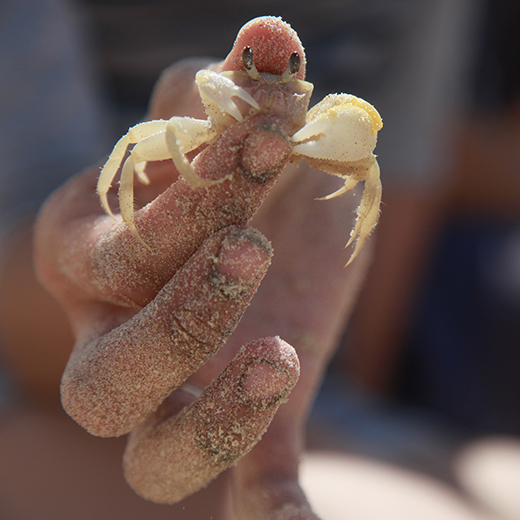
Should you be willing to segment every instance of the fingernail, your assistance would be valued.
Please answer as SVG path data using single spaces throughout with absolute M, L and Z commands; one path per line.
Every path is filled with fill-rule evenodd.
M 243 173 L 258 182 L 263 183 L 278 174 L 285 165 L 289 157 L 291 150 L 287 137 L 283 130 L 278 126 L 273 124 L 263 124 L 252 130 L 244 141 L 240 155 L 239 162 Z
M 222 294 L 231 298 L 238 298 L 249 292 L 252 285 L 266 272 L 272 257 L 272 249 L 269 243 L 260 233 L 253 229 L 237 229 L 229 233 L 222 242 L 221 247 L 215 259 L 211 276 L 213 282 Z
M 248 404 L 259 410 L 265 410 L 271 406 L 278 404 L 284 401 L 294 385 L 294 382 L 286 371 L 272 363 L 266 360 L 261 360 L 252 364 L 243 375 L 238 387 L 245 398 Z

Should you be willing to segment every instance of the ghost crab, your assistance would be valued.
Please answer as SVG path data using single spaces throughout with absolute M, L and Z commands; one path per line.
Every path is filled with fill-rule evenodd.
M 168 120 L 152 120 L 135 125 L 117 142 L 98 179 L 97 190 L 103 207 L 108 214 L 114 216 L 107 201 L 107 194 L 123 160 L 129 145 L 134 145 L 122 168 L 119 191 L 119 204 L 122 219 L 136 238 L 146 247 L 150 249 L 140 236 L 134 224 L 133 189 L 134 172 L 143 183 L 150 183 L 144 170 L 147 161 L 172 160 L 182 177 L 194 188 L 207 187 L 226 180 L 228 176 L 215 181 L 200 178 L 192 168 L 186 154 L 215 139 L 229 126 L 258 114 L 268 114 L 282 118 L 289 123 L 293 163 L 303 158 L 311 166 L 344 179 L 345 183 L 339 190 L 319 200 L 327 200 L 338 196 L 354 188 L 359 181 L 364 181 L 364 189 L 360 205 L 357 211 L 357 220 L 346 247 L 357 238 L 356 246 L 347 265 L 356 257 L 363 243 L 377 223 L 381 198 L 381 185 L 377 160 L 373 153 L 382 121 L 376 109 L 365 101 L 350 94 L 330 94 L 307 112 L 313 85 L 305 80 L 305 55 L 298 37 L 288 24 L 273 16 L 253 20 L 244 26 L 239 33 L 232 51 L 224 63 L 220 72 L 204 69 L 197 72 L 195 80 L 208 119 L 204 120 L 175 116 Z

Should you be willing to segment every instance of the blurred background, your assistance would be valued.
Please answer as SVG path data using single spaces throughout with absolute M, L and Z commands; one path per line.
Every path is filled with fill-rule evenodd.
M 26 324 L 36 312 L 35 303 L 5 297 L 14 283 L 9 253 L 18 233 L 50 192 L 75 172 L 105 156 L 118 136 L 145 115 L 148 98 L 161 71 L 171 63 L 189 56 L 226 56 L 239 28 L 252 17 L 268 14 L 279 15 L 297 31 L 307 51 L 309 81 L 316 85 L 312 105 L 329 92 L 349 92 L 370 101 L 382 115 L 384 124 L 376 152 L 381 166 L 384 195 L 372 266 L 364 290 L 317 400 L 309 425 L 309 453 L 341 452 L 359 477 L 344 482 L 347 487 L 363 481 L 358 457 L 432 478 L 494 518 L 520 519 L 520 172 L 520 4 L 515 0 L 391 0 L 211 2 L 205 1 L 128 0 L 3 0 L 0 4 L 0 153 L 2 160 L 0 199 L 0 333 L 2 354 L 0 437 L 4 437 L 3 458 L 13 454 L 6 441 L 17 437 L 8 420 L 20 401 L 32 402 L 44 410 L 54 409 L 58 398 L 59 377 L 67 357 L 66 348 L 51 363 L 37 347 L 31 350 L 32 335 Z M 16 480 L 4 471 L 0 481 L 0 518 L 34 518 L 8 509 Z M 304 465 L 304 476 L 313 487 L 312 475 L 335 470 L 312 457 Z M 53 338 L 56 331 L 36 323 L 36 330 Z M 19 308 L 19 320 L 12 320 L 12 307 Z M 26 428 L 40 427 L 41 415 Z

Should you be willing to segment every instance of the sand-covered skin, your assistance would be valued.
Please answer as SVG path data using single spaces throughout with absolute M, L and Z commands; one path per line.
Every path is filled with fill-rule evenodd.
M 150 500 L 161 503 L 176 503 L 206 485 L 222 471 L 232 466 L 256 444 L 293 387 L 299 377 L 299 363 L 294 349 L 278 338 L 267 338 L 253 343 L 243 348 L 222 374 L 210 385 L 194 403 L 172 418 L 161 409 L 131 433 L 124 458 L 125 478 L 137 493 Z M 234 406 L 226 406 L 233 400 Z
M 264 17 L 253 19 L 242 27 L 234 43 L 233 48 L 222 65 L 222 70 L 245 70 L 242 63 L 242 52 L 245 46 L 255 50 L 254 61 L 258 71 L 272 74 L 281 75 L 285 70 L 292 54 L 297 52 L 301 61 L 300 69 L 296 75 L 296 79 L 305 79 L 306 63 L 304 48 L 297 34 L 288 23 L 277 17 Z
M 288 161 L 291 149 L 287 136 L 285 120 L 262 114 L 228 128 L 193 160 L 192 166 L 199 177 L 211 179 L 231 178 L 210 188 L 193 189 L 181 178 L 137 213 L 135 221 L 140 234 L 152 251 L 142 246 L 122 223 L 115 223 L 95 209 L 93 196 L 84 197 L 91 185 L 93 172 L 78 176 L 50 198 L 40 215 L 36 254 L 48 260 L 38 263 L 40 276 L 60 299 L 71 302 L 67 307 L 77 335 L 77 342 L 62 379 L 61 390 L 62 402 L 66 412 L 91 433 L 102 436 L 117 436 L 131 431 L 156 409 L 165 398 L 221 347 L 240 319 L 266 271 L 272 253 L 265 239 L 252 230 L 245 231 L 244 227 L 257 211 Z M 294 32 L 278 20 L 287 49 L 291 51 L 300 44 Z M 257 34 L 254 24 L 241 36 Z M 228 251 L 227 265 L 222 259 L 222 251 Z M 258 26 L 260 34 L 264 30 L 261 22 Z
M 145 421 L 184 381 L 221 348 L 238 323 L 267 270 L 272 254 L 269 244 L 258 232 L 244 227 L 255 214 L 289 160 L 291 146 L 288 140 L 289 123 L 284 119 L 263 113 L 228 128 L 191 162 L 198 177 L 210 179 L 230 178 L 209 188 L 193 189 L 181 178 L 136 214 L 135 222 L 141 236 L 152 251 L 142 246 L 122 223 L 116 224 L 107 216 L 92 217 L 84 210 L 88 218 L 83 217 L 80 197 L 89 183 L 88 176 L 71 181 L 64 198 L 59 192 L 42 213 L 60 210 L 60 204 L 71 212 L 76 200 L 79 216 L 62 225 L 63 232 L 41 246 L 51 256 L 56 255 L 62 287 L 55 287 L 80 304 L 70 311 L 77 330 L 77 342 L 62 379 L 61 390 L 62 404 L 69 415 L 93 435 L 118 436 L 132 431 Z M 294 373 L 283 383 L 274 376 L 280 373 L 272 345 L 268 357 L 255 356 L 257 386 L 247 386 L 248 393 L 256 393 L 255 401 L 248 404 L 252 412 L 240 426 L 234 420 L 235 434 L 244 437 L 222 464 L 214 457 L 205 461 L 209 468 L 197 486 L 203 485 L 250 449 L 259 439 L 297 378 Z M 243 403 L 244 396 L 223 375 L 219 385 L 229 398 L 220 405 L 231 404 L 233 398 Z M 185 428 L 181 444 L 211 433 L 202 431 L 192 422 L 192 428 Z M 223 451 L 230 437 L 221 439 L 213 432 L 211 444 L 215 449 L 221 441 Z M 176 492 L 180 496 L 190 492 L 188 484 L 182 484 Z M 193 406 L 191 414 L 203 413 L 198 400 Z M 239 365 L 243 375 L 252 369 L 249 363 Z M 282 39 L 287 38 L 288 26 L 282 24 Z M 296 44 L 295 40 L 285 49 L 293 52 Z M 272 388 L 281 388 L 273 397 Z M 204 393 L 200 404 L 208 401 Z M 43 272 L 42 278 L 54 275 Z
M 132 318 L 109 333 L 85 345 L 75 348 L 62 379 L 61 392 L 62 403 L 67 413 L 92 434 L 102 436 L 118 436 L 129 432 L 153 412 L 164 399 L 212 355 L 216 353 L 234 329 L 267 269 L 272 254 L 268 245 L 260 234 L 251 230 L 232 228 L 210 237 L 186 265 L 159 293 L 154 300 Z M 246 257 L 247 271 L 240 262 L 240 256 Z

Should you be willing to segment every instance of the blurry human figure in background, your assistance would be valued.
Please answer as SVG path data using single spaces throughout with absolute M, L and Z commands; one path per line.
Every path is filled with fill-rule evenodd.
M 455 127 L 476 44 L 482 5 L 477 1 L 384 0 L 368 2 L 349 2 L 340 10 L 335 2 L 304 5 L 290 1 L 275 6 L 265 3 L 208 8 L 207 2 L 134 2 L 124 5 L 117 2 L 89 1 L 77 5 L 89 15 L 88 32 L 82 32 L 69 3 L 41 1 L 6 2 L 0 22 L 2 82 L 1 148 L 4 163 L 2 171 L 2 283 L 1 320 L 3 347 L 15 380 L 4 400 L 12 406 L 13 387 L 49 406 L 57 406 L 59 379 L 73 340 L 60 311 L 32 279 L 30 221 L 48 193 L 73 174 L 109 152 L 115 138 L 144 114 L 149 93 L 161 70 L 181 57 L 199 55 L 225 56 L 239 27 L 247 20 L 273 9 L 296 28 L 308 51 L 308 79 L 316 85 L 315 101 L 332 91 L 349 91 L 372 102 L 383 115 L 385 127 L 377 147 L 385 190 L 374 266 L 359 304 L 354 330 L 347 343 L 347 372 L 370 389 L 388 390 L 393 375 L 387 368 L 399 365 L 401 341 L 423 264 L 431 249 L 431 240 L 445 215 L 447 173 L 454 143 Z M 145 505 L 126 488 L 118 472 L 121 442 L 83 437 L 68 418 L 52 419 L 38 412 L 22 416 L 17 428 L 9 430 L 7 438 L 26 440 L 26 452 L 44 472 L 52 464 L 68 469 L 59 475 L 66 479 L 77 463 L 91 472 L 85 482 L 69 482 L 62 495 L 79 501 L 85 512 L 97 499 L 108 515 L 121 510 L 119 505 L 110 504 L 102 481 L 95 478 L 98 465 L 110 461 L 110 473 L 115 488 L 107 488 L 115 502 L 118 497 L 135 516 L 147 514 L 150 506 L 156 518 L 171 515 L 168 507 Z M 84 47 L 86 33 L 98 45 L 100 69 L 86 67 L 92 57 Z M 51 500 L 56 489 L 48 478 L 48 488 L 37 489 L 38 501 Z M 109 95 L 101 99 L 96 79 L 84 77 L 87 72 L 100 75 Z M 70 452 L 52 445 L 56 428 L 62 432 L 53 441 L 71 438 Z M 37 443 L 19 434 L 32 428 L 42 433 Z M 69 461 L 83 450 L 87 460 Z M 217 495 L 225 490 L 218 482 L 212 488 Z M 32 486 L 41 486 L 42 480 L 35 475 Z M 38 458 L 45 449 L 49 460 Z

